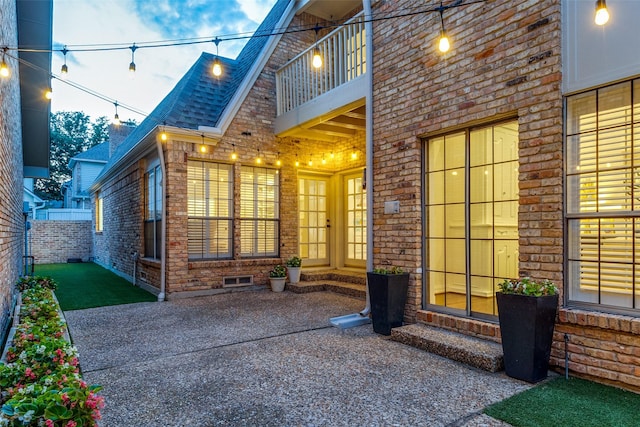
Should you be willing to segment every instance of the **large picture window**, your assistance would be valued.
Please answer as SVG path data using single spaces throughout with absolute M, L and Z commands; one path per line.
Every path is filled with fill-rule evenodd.
M 567 280 L 569 301 L 574 303 L 603 306 L 626 310 L 640 308 L 640 168 L 640 80 L 637 79 L 571 96 L 566 99 L 566 185 L 567 189 L 566 212 L 568 236 L 568 269 Z
M 241 246 L 240 251 L 242 257 L 273 257 L 278 256 L 279 240 L 279 175 L 278 170 L 257 167 L 243 166 L 241 169 L 240 222 Z
M 498 283 L 506 278 L 517 277 L 518 269 L 518 131 L 517 120 L 480 128 L 475 128 L 429 139 L 426 143 L 426 195 L 426 210 L 428 303 L 469 314 L 474 313 L 492 316 L 496 314 L 495 293 Z
M 161 233 L 162 211 L 162 172 L 160 166 L 155 166 L 148 171 L 145 175 L 145 212 L 144 235 L 144 243 L 145 257 L 157 259 L 161 259 Z
M 190 259 L 219 259 L 232 257 L 232 238 L 233 192 L 232 165 L 189 160 L 187 169 L 188 187 L 188 251 Z

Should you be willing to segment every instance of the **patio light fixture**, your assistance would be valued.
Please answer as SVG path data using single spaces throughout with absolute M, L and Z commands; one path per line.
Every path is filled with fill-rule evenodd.
M 61 76 L 65 79 L 68 73 L 68 67 L 66 63 L 66 55 L 68 52 L 68 51 L 65 46 L 62 50 L 62 52 L 64 56 L 64 63 L 61 67 Z
M 132 58 L 131 56 L 131 62 L 129 66 L 130 77 L 133 78 L 135 74 L 136 68 L 136 66 L 134 60 L 134 54 L 137 47 L 134 42 L 134 44 L 131 46 L 130 46 Z
M 114 103 L 115 109 L 115 113 L 113 121 L 114 126 L 115 125 L 120 125 L 121 123 L 118 113 L 118 103 L 116 100 Z
M 7 62 L 6 64 L 5 55 L 8 47 L 4 47 L 3 52 L 2 61 L 0 64 L 0 75 L 1 77 L 6 78 L 10 76 L 10 73 L 9 68 Z
M 217 37 L 213 40 L 212 40 L 216 47 L 216 56 L 213 63 L 212 70 L 213 75 L 217 77 L 221 76 L 222 72 L 222 67 L 219 59 L 219 55 L 218 46 L 221 40 Z
M 315 45 L 313 57 L 312 62 L 313 67 L 317 69 L 321 68 L 323 64 L 323 60 L 318 45 L 318 33 L 321 28 L 318 24 L 314 27 L 315 33 Z
M 438 44 L 438 48 L 440 52 L 445 53 L 450 50 L 450 42 L 447 34 L 445 29 L 443 17 L 444 8 L 441 1 L 441 4 L 439 8 L 436 9 L 440 12 L 441 28 L 441 32 Z
M 606 4 L 606 0 L 596 0 L 595 25 L 596 24 L 602 26 L 608 22 L 610 16 Z

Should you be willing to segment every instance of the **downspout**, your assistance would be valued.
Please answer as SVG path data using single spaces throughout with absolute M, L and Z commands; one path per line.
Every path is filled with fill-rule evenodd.
M 366 186 L 367 210 L 366 214 L 367 222 L 367 226 L 366 271 L 373 271 L 373 180 L 373 84 L 373 28 L 371 6 L 371 0 L 363 0 L 363 6 L 365 23 L 366 41 L 366 64 L 367 70 L 366 77 L 367 90 L 365 103 L 366 107 L 366 169 L 365 174 Z M 368 316 L 371 310 L 369 290 L 369 286 L 367 282 L 366 291 L 366 306 L 360 313 L 361 316 Z
M 161 138 L 157 137 L 156 142 L 162 175 L 162 208 L 161 241 L 161 251 L 160 255 L 161 259 L 160 280 L 160 292 L 158 295 L 158 301 L 161 302 L 165 300 L 166 278 L 166 229 L 167 225 L 166 216 L 166 194 L 167 180 L 165 162 Z

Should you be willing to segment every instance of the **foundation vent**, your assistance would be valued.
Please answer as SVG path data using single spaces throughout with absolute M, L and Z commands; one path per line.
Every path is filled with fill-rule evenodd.
M 228 287 L 235 287 L 248 286 L 253 285 L 253 277 L 251 274 L 246 276 L 231 276 L 223 278 L 223 287 L 227 288 Z

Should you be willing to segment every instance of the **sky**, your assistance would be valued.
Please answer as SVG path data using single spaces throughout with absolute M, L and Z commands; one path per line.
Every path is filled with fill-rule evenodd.
M 54 0 L 53 5 L 53 50 L 60 50 L 66 46 L 67 80 L 118 102 L 118 114 L 121 120 L 133 119 L 140 123 L 145 117 L 129 111 L 124 106 L 130 106 L 148 114 L 159 104 L 203 52 L 216 53 L 216 45 L 212 42 L 183 46 L 136 49 L 134 58 L 136 74 L 132 79 L 128 70 L 132 57 L 128 46 L 144 42 L 173 40 L 204 37 L 208 40 L 233 34 L 253 33 L 277 0 Z M 113 119 L 116 110 L 113 102 L 99 99 L 54 78 L 52 82 L 53 96 L 50 111 L 82 111 L 94 120 L 102 115 Z M 235 58 L 246 42 L 246 39 L 236 41 L 221 41 L 218 46 L 220 56 Z M 83 45 L 125 45 L 125 50 L 89 52 L 73 51 Z M 52 57 L 52 73 L 58 76 L 65 57 L 61 52 L 53 52 Z

